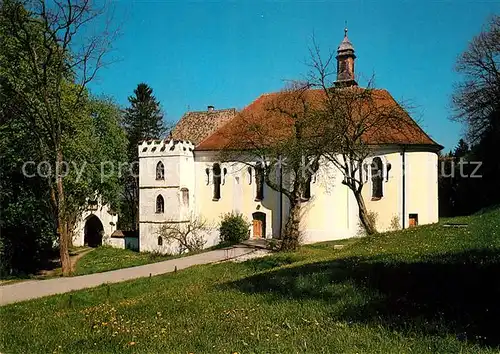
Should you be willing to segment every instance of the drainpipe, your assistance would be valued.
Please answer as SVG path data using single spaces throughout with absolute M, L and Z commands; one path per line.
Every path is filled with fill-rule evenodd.
M 279 202 L 279 237 L 281 240 L 282 234 L 282 225 L 283 217 L 282 213 L 283 209 L 283 198 L 282 187 L 283 189 L 282 180 L 282 168 L 281 164 L 280 162 L 279 168 L 279 184 L 280 188 L 279 197 L 280 197 Z M 281 156 L 280 155 L 279 160 L 281 162 Z
M 402 229 L 405 229 L 405 225 L 406 205 L 406 177 L 405 173 L 406 153 L 406 148 L 403 144 L 402 149 Z

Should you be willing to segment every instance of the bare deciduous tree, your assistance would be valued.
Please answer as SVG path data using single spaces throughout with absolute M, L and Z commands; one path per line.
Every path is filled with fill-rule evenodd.
M 412 129 L 406 129 L 414 123 L 403 108 L 386 91 L 373 89 L 373 80 L 370 80 L 366 88 L 361 88 L 356 85 L 352 86 L 341 86 L 335 81 L 336 73 L 332 66 L 335 61 L 334 53 L 330 53 L 324 60 L 321 55 L 319 48 L 314 42 L 314 46 L 310 53 L 310 63 L 309 86 L 320 91 L 319 97 L 320 103 L 316 112 L 321 118 L 317 120 L 317 129 L 319 133 L 314 141 L 318 155 L 322 156 L 333 164 L 342 173 L 344 178 L 343 182 L 352 192 L 357 202 L 360 221 L 368 235 L 376 232 L 376 228 L 368 212 L 362 193 L 363 187 L 368 179 L 370 166 L 367 161 L 379 145 L 394 142 L 399 136 L 406 140 Z
M 471 143 L 477 143 L 491 126 L 499 126 L 500 122 L 494 122 L 500 110 L 500 16 L 495 15 L 489 21 L 487 30 L 482 32 L 471 41 L 467 50 L 459 57 L 456 68 L 459 73 L 463 74 L 464 80 L 457 85 L 452 100 L 455 111 L 454 119 L 466 124 L 468 131 L 468 136 Z
M 192 215 L 186 222 L 168 221 L 164 224 L 162 224 L 158 231 L 158 237 L 159 237 L 168 244 L 174 244 L 178 249 L 178 253 L 181 254 L 187 251 L 192 252 L 202 250 L 206 242 L 205 236 L 215 228 L 206 220 L 198 216 Z
M 296 82 L 282 92 L 262 96 L 239 114 L 229 126 L 226 137 L 221 136 L 227 143 L 221 156 L 224 161 L 236 161 L 255 165 L 257 160 L 265 169 L 265 182 L 269 187 L 286 196 L 289 202 L 288 218 L 282 237 L 282 249 L 293 249 L 297 247 L 300 236 L 300 222 L 304 188 L 319 168 L 320 163 L 328 162 L 342 173 L 344 183 L 353 193 L 358 205 L 360 221 L 367 234 L 375 233 L 376 229 L 367 209 L 362 192 L 368 177 L 383 178 L 369 172 L 369 160 L 381 144 L 402 144 L 415 141 L 413 134 L 423 134 L 416 124 L 387 91 L 373 89 L 371 81 L 366 88 L 359 88 L 353 79 L 347 83 L 338 80 L 337 71 L 333 64 L 337 62 L 333 53 L 323 59 L 315 43 L 311 53 L 311 72 L 305 82 Z
M 281 250 L 292 250 L 298 248 L 301 238 L 300 224 L 302 213 L 302 206 L 306 184 L 310 182 L 311 176 L 317 171 L 319 157 L 313 143 L 316 113 L 308 97 L 308 86 L 296 81 L 279 93 L 263 96 L 265 101 L 256 112 L 251 110 L 241 112 L 234 127 L 235 134 L 228 135 L 228 142 L 221 154 L 221 159 L 225 161 L 235 161 L 249 166 L 262 168 L 265 182 L 270 188 L 285 196 L 289 203 L 288 218 L 281 236 Z

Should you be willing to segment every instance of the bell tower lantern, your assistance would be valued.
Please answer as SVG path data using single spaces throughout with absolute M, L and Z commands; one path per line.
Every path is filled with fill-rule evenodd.
M 352 44 L 349 40 L 347 34 L 347 26 L 344 30 L 344 37 L 337 50 L 337 79 L 335 83 L 336 87 L 340 87 L 357 86 L 357 82 L 355 81 L 354 66 L 355 60 L 356 58 L 354 48 Z

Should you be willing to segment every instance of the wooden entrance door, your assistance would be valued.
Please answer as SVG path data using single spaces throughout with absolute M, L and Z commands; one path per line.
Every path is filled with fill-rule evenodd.
M 253 223 L 252 221 L 253 229 L 253 238 L 265 238 L 266 236 L 266 216 L 264 213 L 260 212 L 256 212 L 252 214 L 253 218 Z
M 254 219 L 253 222 L 253 234 L 254 238 L 262 238 L 263 230 L 263 224 L 262 220 L 258 220 Z

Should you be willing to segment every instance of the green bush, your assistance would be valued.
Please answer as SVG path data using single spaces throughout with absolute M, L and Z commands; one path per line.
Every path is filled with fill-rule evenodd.
M 250 225 L 247 221 L 243 214 L 231 212 L 221 215 L 221 221 L 219 227 L 220 234 L 220 238 L 222 242 L 240 242 L 249 238 L 249 229 Z

